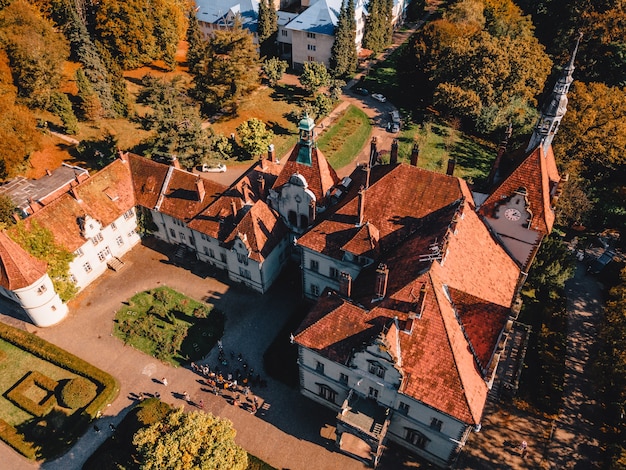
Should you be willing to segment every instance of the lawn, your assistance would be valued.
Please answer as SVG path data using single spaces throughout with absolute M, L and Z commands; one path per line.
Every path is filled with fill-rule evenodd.
M 84 432 L 89 422 L 105 405 L 113 400 L 120 388 L 114 378 L 75 356 L 27 332 L 0 323 L 0 439 L 25 456 L 32 459 L 47 460 L 67 451 Z
M 371 125 L 368 116 L 361 110 L 353 105 L 350 105 L 339 119 L 333 124 L 332 128 L 323 133 L 318 140 L 318 146 L 333 168 L 339 169 L 349 164 L 353 159 L 361 150 L 368 140 L 371 133 Z
M 211 306 L 194 300 L 167 287 L 160 287 L 153 290 L 139 293 L 132 297 L 125 307 L 119 310 L 116 314 L 114 331 L 116 336 L 126 343 L 165 362 L 178 366 L 204 357 L 211 349 L 222 335 L 224 326 L 224 317 L 222 313 Z

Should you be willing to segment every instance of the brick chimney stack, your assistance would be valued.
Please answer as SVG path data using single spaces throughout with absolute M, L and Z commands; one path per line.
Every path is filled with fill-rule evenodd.
M 258 185 L 258 189 L 259 199 L 264 200 L 266 196 L 265 193 L 265 179 L 264 177 L 261 173 L 258 177 L 257 181 Z
M 390 161 L 389 163 L 393 165 L 397 164 L 398 160 L 398 140 L 394 138 L 391 147 L 390 157 Z
M 204 185 L 200 178 L 196 178 L 196 188 L 198 196 L 198 200 L 201 201 L 204 199 L 206 192 Z
M 389 270 L 386 265 L 381 263 L 378 267 L 376 271 L 375 288 L 375 294 L 376 298 L 380 299 L 385 298 L 388 281 Z
M 357 226 L 360 227 L 363 225 L 364 213 L 365 197 L 365 193 L 366 191 L 364 187 L 361 187 L 358 194 L 358 221 Z
M 350 274 L 345 272 L 341 272 L 339 279 L 339 294 L 345 297 L 350 297 L 351 293 L 352 283 L 352 279 Z
M 231 200 L 231 210 L 233 218 L 236 218 L 237 214 L 237 208 L 235 200 Z
M 174 154 L 171 158 L 171 166 L 173 166 L 175 168 L 180 169 L 180 163 L 178 159 Z
M 120 149 L 118 149 L 118 156 L 122 162 L 126 162 L 126 157 L 128 156 L 128 152 L 124 152 Z
M 52 175 L 51 171 L 47 168 L 45 170 L 47 176 L 51 176 Z
M 377 138 L 375 135 L 371 140 L 370 149 L 369 166 L 373 166 L 376 162 L 378 154 L 377 149 Z
M 448 161 L 446 174 L 450 176 L 453 176 L 454 171 L 456 163 L 456 159 L 454 157 L 450 157 Z
M 417 166 L 419 154 L 419 146 L 417 142 L 416 141 L 413 146 L 410 159 L 410 165 L 413 166 Z
M 275 163 L 276 162 L 275 155 L 275 149 L 274 144 L 270 144 L 268 147 L 268 155 L 267 159 L 271 162 Z

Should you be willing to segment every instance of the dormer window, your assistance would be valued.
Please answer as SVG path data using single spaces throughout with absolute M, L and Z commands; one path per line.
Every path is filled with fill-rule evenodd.
M 384 367 L 377 362 L 374 361 L 369 363 L 368 371 L 372 374 L 380 378 L 384 379 L 385 374 L 386 370 Z

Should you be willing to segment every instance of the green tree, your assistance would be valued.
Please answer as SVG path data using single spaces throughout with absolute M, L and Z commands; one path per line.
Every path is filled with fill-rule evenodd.
M 195 12 L 193 10 L 188 13 L 188 25 L 186 38 L 188 43 L 188 48 L 186 57 L 188 69 L 192 74 L 201 62 L 206 48 L 206 43 L 198 22 Z
M 103 109 L 101 103 L 90 82 L 82 69 L 78 69 L 75 76 L 78 89 L 78 93 L 80 100 L 78 107 L 82 118 L 89 121 L 95 121 L 99 119 L 103 116 Z
M 393 31 L 392 18 L 393 0 L 371 0 L 368 4 L 368 15 L 366 20 L 363 38 L 363 47 L 370 49 L 376 53 L 380 52 L 386 48 L 391 43 Z
M 274 0 L 260 0 L 259 5 L 257 29 L 257 34 L 261 50 L 261 55 L 270 57 L 275 55 L 276 51 L 275 45 L 278 28 L 278 19 L 276 9 L 274 4 Z
M 236 432 L 228 420 L 198 411 L 187 413 L 181 408 L 170 413 L 162 420 L 146 428 L 141 429 L 133 436 L 133 443 L 137 448 L 141 462 L 140 466 L 142 470 L 177 470 L 187 468 L 193 468 L 211 470 L 227 469 L 232 470 L 246 470 L 248 463 L 247 454 L 243 449 L 236 445 L 234 439 Z
M 286 61 L 273 57 L 264 61 L 262 65 L 262 69 L 266 76 L 269 82 L 270 86 L 274 87 L 282 77 L 284 73 L 288 68 L 288 64 Z
M 75 115 L 70 101 L 66 94 L 58 92 L 56 92 L 51 95 L 51 101 L 49 110 L 54 114 L 61 118 L 65 133 L 75 135 L 78 131 L 78 120 Z
M 57 90 L 61 80 L 63 63 L 69 55 L 69 47 L 63 35 L 56 31 L 51 23 L 45 19 L 29 4 L 23 0 L 15 0 L 0 12 L 0 42 L 7 53 L 18 93 L 29 106 L 47 109 L 50 104 L 52 94 Z
M 5 195 L 0 195 L 0 230 L 3 230 L 15 224 L 16 222 L 14 215 L 18 209 L 15 204 L 11 198 Z
M 26 219 L 26 221 L 19 221 L 7 234 L 25 250 L 36 258 L 45 261 L 48 265 L 48 274 L 59 297 L 65 302 L 72 298 L 77 291 L 76 285 L 70 280 L 69 265 L 74 258 L 74 254 L 57 244 L 51 231 L 46 228 L 41 226 L 36 220 L 31 222 Z
M 260 81 L 259 72 L 260 61 L 258 52 L 251 33 L 247 30 L 242 28 L 240 19 L 236 18 L 233 27 L 229 29 L 215 31 L 207 43 L 202 62 L 195 72 L 194 77 L 194 96 L 200 101 L 203 112 L 208 114 L 222 110 L 233 113 L 237 110 L 238 103 L 242 97 L 248 94 L 257 87 Z
M 536 289 L 536 298 L 543 299 L 554 298 L 562 292 L 566 281 L 573 275 L 575 267 L 575 260 L 563 242 L 557 238 L 549 236 L 545 238 L 529 273 L 528 284 Z
M 240 124 L 237 128 L 237 133 L 242 149 L 252 158 L 256 157 L 267 151 L 268 147 L 272 142 L 274 138 L 274 135 L 272 131 L 267 129 L 265 123 L 255 118 L 252 118 Z
M 99 138 L 90 140 L 82 139 L 77 147 L 78 152 L 85 161 L 94 162 L 93 165 L 97 170 L 103 168 L 112 162 L 117 158 L 118 146 L 118 139 L 114 134 L 107 130 Z
M 356 36 L 356 28 L 354 16 L 354 0 L 345 0 L 342 4 L 338 19 L 338 23 L 335 32 L 335 39 L 331 50 L 330 65 L 331 74 L 335 77 L 346 77 L 352 75 L 356 70 L 357 65 Z
M 325 87 L 329 85 L 331 77 L 324 63 L 318 62 L 305 62 L 303 68 L 303 70 L 299 78 L 299 80 L 303 88 L 312 96 L 316 95 L 318 91 L 321 87 Z

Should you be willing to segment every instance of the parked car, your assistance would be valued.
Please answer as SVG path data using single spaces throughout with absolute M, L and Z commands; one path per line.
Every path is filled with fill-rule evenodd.
M 377 93 L 371 95 L 372 97 L 373 98 L 378 101 L 383 103 L 387 100 L 385 96 L 381 94 Z
M 222 163 L 217 163 L 219 164 L 213 165 L 204 164 L 200 165 L 198 169 L 202 172 L 210 172 L 219 173 L 228 171 L 226 165 Z
M 367 89 L 360 87 L 354 89 L 354 92 L 359 95 L 365 96 L 369 95 L 369 91 Z

